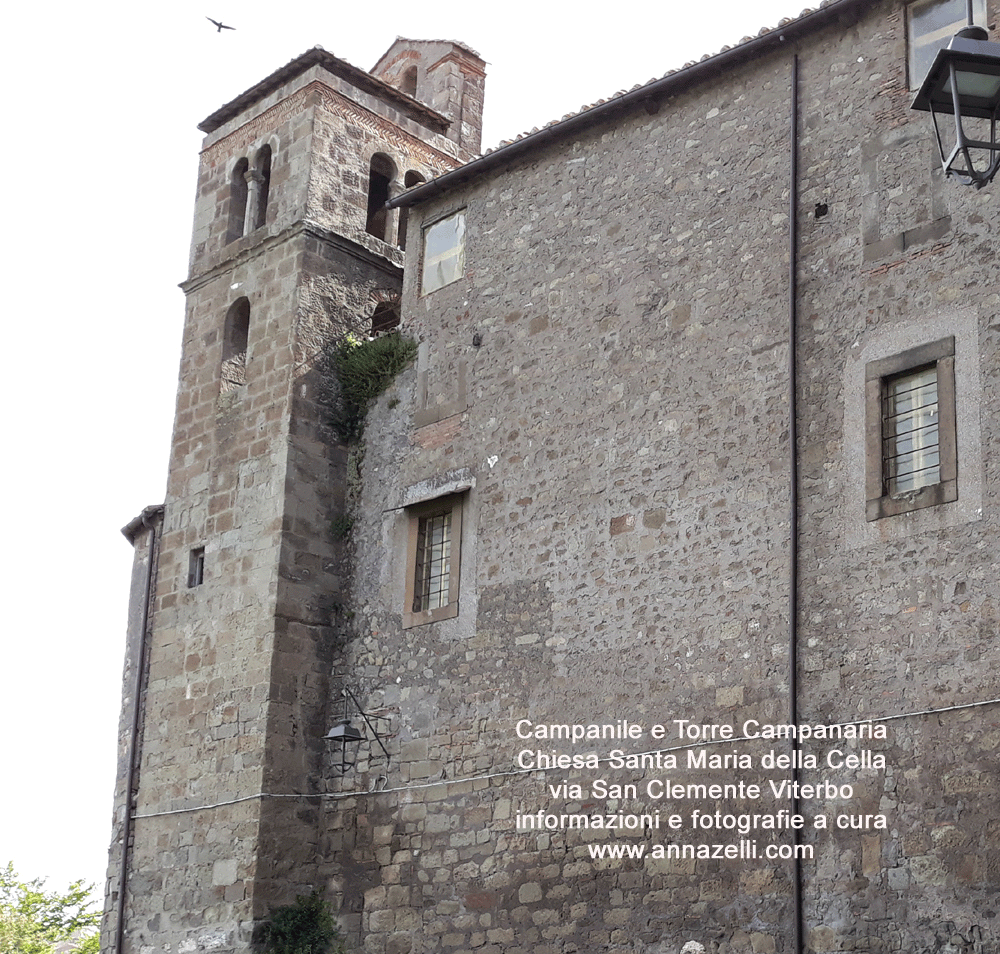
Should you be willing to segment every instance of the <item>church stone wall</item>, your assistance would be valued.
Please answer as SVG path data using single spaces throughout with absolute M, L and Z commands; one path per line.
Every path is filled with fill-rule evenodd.
M 771 62 L 751 78 L 753 92 L 720 108 L 720 87 L 705 89 L 653 117 L 597 130 L 423 210 L 425 221 L 462 206 L 467 214 L 466 279 L 421 298 L 413 269 L 406 274 L 404 325 L 426 345 L 412 377 L 375 410 L 367 433 L 356 592 L 371 595 L 343 668 L 370 690 L 373 709 L 390 709 L 400 764 L 390 764 L 387 787 L 403 793 L 356 798 L 358 823 L 338 822 L 356 846 L 330 860 L 345 869 L 356 856 L 386 860 L 343 888 L 348 899 L 366 888 L 361 930 L 367 952 L 482 949 L 491 952 L 678 949 L 684 939 L 717 937 L 742 947 L 734 928 L 751 920 L 717 910 L 714 898 L 728 896 L 753 906 L 762 929 L 750 933 L 776 938 L 789 933 L 787 869 L 713 864 L 697 876 L 692 862 L 591 861 L 592 833 L 519 831 L 515 817 L 554 804 L 589 812 L 646 811 L 644 799 L 547 798 L 546 784 L 586 783 L 600 771 L 517 773 L 519 751 L 554 746 L 517 740 L 514 723 L 666 722 L 675 717 L 702 721 L 781 720 L 786 702 L 787 500 L 786 308 L 787 64 Z M 467 468 L 476 478 L 463 512 L 462 591 L 458 618 L 400 632 L 406 487 Z M 414 428 L 418 376 L 426 380 L 426 406 L 458 404 L 464 376 L 467 408 L 432 424 Z M 702 122 L 729 140 L 701 150 Z M 756 167 L 738 183 L 725 170 L 737 163 Z M 725 209 L 759 208 L 754 215 L 726 217 Z M 632 781 L 630 773 L 606 772 L 609 783 Z
M 811 722 L 886 716 L 979 703 L 1000 698 L 997 670 L 997 579 L 996 472 L 989 448 L 995 444 L 998 294 L 996 191 L 973 191 L 941 176 L 929 117 L 908 110 L 903 9 L 886 3 L 841 40 L 821 44 L 817 60 L 803 59 L 800 356 L 802 602 L 800 608 L 802 715 Z M 817 952 L 840 949 L 986 952 L 1000 943 L 996 911 L 998 830 L 992 806 L 997 803 L 999 713 L 995 705 L 893 720 L 883 752 L 888 766 L 867 787 L 864 812 L 885 812 L 892 827 L 817 838 L 815 867 L 809 870 L 806 910 Z M 955 339 L 959 500 L 876 521 L 865 521 L 864 378 L 867 363 L 949 336 Z M 816 218 L 818 203 L 827 204 L 828 214 Z
M 774 52 L 542 148 L 411 208 L 406 254 L 364 232 L 368 165 L 375 151 L 426 176 L 447 167 L 453 145 L 317 67 L 262 98 L 207 137 L 202 159 L 173 450 L 155 580 L 140 734 L 124 952 L 250 951 L 253 930 L 276 906 L 317 885 L 333 903 L 351 949 L 369 954 L 618 952 L 676 954 L 690 941 L 709 954 L 790 954 L 799 879 L 807 952 L 994 954 L 998 943 L 998 724 L 996 463 L 998 283 L 996 189 L 976 193 L 940 179 L 926 117 L 908 112 L 902 7 L 880 0 Z M 874 363 L 939 340 L 954 340 L 957 500 L 867 521 L 866 375 Z M 328 430 L 318 403 L 321 349 L 401 294 L 404 332 L 419 341 L 419 355 L 369 411 L 363 445 L 346 449 Z M 455 610 L 420 626 L 407 594 L 407 552 L 421 508 L 443 498 L 462 516 L 451 567 L 460 576 Z M 798 775 L 764 760 L 787 755 L 787 739 L 714 739 L 677 732 L 677 722 L 743 730 L 790 719 L 789 606 L 793 557 L 798 568 L 796 718 L 807 725 L 873 720 L 870 739 L 810 740 Z M 273 147 L 268 215 L 262 228 L 226 241 L 231 167 L 266 143 Z M 466 220 L 464 276 L 427 295 L 420 286 L 422 228 L 461 208 Z M 769 785 L 784 781 L 852 783 L 851 797 L 681 796 L 657 785 Z M 799 837 L 763 829 L 747 839 L 691 825 L 692 814 L 800 811 L 810 821 Z M 324 732 L 342 716 L 345 689 L 356 695 L 390 754 L 368 739 L 345 774 Z M 250 306 L 244 383 L 222 387 L 226 315 L 241 296 Z M 517 735 L 534 725 L 640 725 L 642 737 L 579 742 Z M 649 816 L 638 829 L 533 828 L 538 812 L 594 817 Z M 672 858 L 641 848 L 752 843 L 760 855 Z M 798 533 L 791 545 L 791 364 L 797 401 Z M 799 181 L 792 183 L 790 130 L 795 55 L 799 66 Z M 610 750 L 659 753 L 636 767 L 614 767 Z M 120 845 L 112 854 L 107 936 L 112 936 Z M 798 341 L 793 355 L 788 328 L 794 250 Z M 190 586 L 191 551 L 205 547 L 204 580 Z M 825 763 L 834 747 L 862 764 L 848 771 Z M 789 245 L 790 198 L 797 188 L 798 247 Z M 800 844 L 801 866 L 767 852 Z M 116 825 L 126 811 L 123 764 L 116 797 Z M 137 537 L 136 600 L 148 544 Z M 569 755 L 585 763 L 538 769 L 543 760 Z M 127 674 L 138 659 L 133 608 Z
M 126 951 L 174 949 L 186 943 L 226 950 L 249 941 L 258 864 L 259 804 L 252 796 L 261 790 L 267 747 L 268 710 L 278 558 L 281 543 L 292 337 L 283 313 L 295 290 L 294 246 L 285 244 L 251 256 L 244 264 L 189 291 L 178 403 L 151 630 L 130 869 Z M 223 393 L 220 375 L 224 317 L 238 294 L 251 300 L 245 384 Z M 189 585 L 191 552 L 204 547 L 204 582 Z M 237 800 L 213 810 L 188 809 Z
M 731 840 L 686 825 L 690 812 L 788 810 L 789 802 L 643 798 L 646 781 L 779 783 L 789 772 L 762 768 L 760 757 L 788 742 L 759 740 L 710 750 L 751 755 L 754 767 L 727 770 L 661 769 L 518 771 L 521 750 L 606 753 L 620 742 L 573 746 L 517 739 L 516 720 L 551 723 L 786 723 L 789 703 L 789 210 L 792 53 L 800 56 L 800 137 L 797 384 L 799 451 L 799 722 L 837 723 L 886 717 L 884 739 L 806 744 L 820 764 L 800 770 L 802 784 L 853 783 L 853 798 L 803 800 L 805 949 L 985 953 L 997 945 L 997 720 L 997 699 L 995 481 L 988 458 L 995 404 L 997 285 L 995 195 L 940 181 L 926 116 L 907 111 L 904 23 L 898 5 L 883 2 L 797 46 L 677 96 L 659 110 L 595 128 L 411 210 L 412 230 L 463 207 L 467 224 L 464 279 L 422 296 L 419 248 L 408 245 L 403 327 L 423 343 L 417 365 L 370 412 L 354 535 L 354 637 L 333 667 L 382 719 L 392 757 L 387 764 L 374 747 L 353 775 L 327 777 L 324 864 L 356 946 L 368 952 L 676 951 L 693 939 L 715 954 L 793 950 L 792 863 L 786 860 L 594 859 L 590 848 L 615 839 L 601 832 L 527 830 L 516 816 L 539 811 L 682 814 L 686 832 L 631 832 L 616 843 Z M 955 336 L 960 481 L 958 502 L 872 523 L 865 520 L 864 365 L 947 335 Z M 402 630 L 408 507 L 432 483 L 464 486 L 460 596 L 456 618 Z M 599 779 L 639 783 L 639 798 L 594 795 Z M 868 763 L 848 773 L 825 764 L 833 747 Z M 547 793 L 563 782 L 581 785 L 580 795 Z M 813 829 L 814 815 L 827 814 L 831 830 Z

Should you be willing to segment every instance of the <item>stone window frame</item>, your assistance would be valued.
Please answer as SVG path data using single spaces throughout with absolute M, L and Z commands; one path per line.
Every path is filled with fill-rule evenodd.
M 403 629 L 458 617 L 459 605 L 464 494 L 457 493 L 427 500 L 407 507 L 407 546 L 405 598 L 403 620 Z M 448 595 L 445 605 L 432 609 L 415 609 L 418 575 L 417 560 L 421 522 L 426 519 L 450 513 L 451 521 L 450 525 Z
M 189 566 L 187 584 L 188 588 L 192 588 L 200 586 L 204 583 L 205 575 L 205 555 L 206 549 L 203 545 L 192 549 L 189 553 Z
M 254 153 L 252 163 L 248 154 L 237 160 L 230 175 L 230 197 L 229 216 L 225 241 L 227 245 L 254 232 L 265 225 L 270 194 L 271 173 L 275 148 L 270 142 L 265 142 Z
M 420 296 L 430 294 L 456 282 L 464 276 L 465 268 L 465 254 L 467 227 L 466 219 L 467 208 L 463 206 L 449 211 L 424 224 L 421 231 L 420 266 Z M 454 244 L 448 248 L 458 250 L 453 257 L 457 259 L 457 266 L 452 277 L 435 284 L 429 281 L 428 271 L 427 250 L 428 240 L 433 230 L 451 220 L 460 218 L 460 232 Z M 441 254 L 436 261 L 442 261 L 446 256 Z
M 906 29 L 907 69 L 909 89 L 914 90 L 921 85 L 932 62 L 937 49 L 947 44 L 959 29 L 967 24 L 966 0 L 914 0 L 907 5 L 905 13 Z M 940 29 L 928 39 L 925 34 L 919 37 L 914 35 L 915 15 L 918 10 L 931 8 L 950 3 L 955 7 L 956 19 Z M 974 0 L 973 16 L 976 25 L 985 27 L 988 19 L 986 5 L 986 0 Z
M 868 362 L 865 367 L 866 469 L 866 518 L 868 522 L 957 501 L 958 497 L 958 479 L 955 370 L 955 337 L 949 336 L 882 359 Z M 883 425 L 882 407 L 888 381 L 898 376 L 934 365 L 937 372 L 940 478 L 938 482 L 915 490 L 893 495 L 887 492 L 885 476 L 884 443 L 886 436 Z

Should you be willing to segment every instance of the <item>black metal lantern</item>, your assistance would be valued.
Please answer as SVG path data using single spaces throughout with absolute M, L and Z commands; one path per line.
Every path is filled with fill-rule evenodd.
M 965 184 L 981 188 L 991 182 L 1000 168 L 1000 144 L 997 140 L 997 124 L 1000 117 L 1000 44 L 988 42 L 988 32 L 981 27 L 971 25 L 961 29 L 945 48 L 939 50 L 910 108 L 931 112 L 944 171 Z M 938 114 L 953 114 L 956 140 L 954 147 L 946 151 L 938 122 Z M 989 125 L 989 138 L 970 138 L 965 126 L 971 121 L 978 121 L 975 126 L 982 133 Z
M 382 750 L 388 764 L 389 754 L 379 734 L 351 690 L 345 688 L 341 691 L 344 698 L 344 718 L 327 733 L 324 739 L 331 742 L 340 749 L 340 763 L 339 770 L 342 775 L 355 765 L 360 749 L 360 744 L 365 738 L 364 734 L 352 725 L 349 710 L 349 699 L 371 732 L 372 737 Z
M 355 746 L 359 746 L 364 736 L 351 724 L 350 719 L 345 718 L 328 732 L 324 739 L 333 742 L 340 747 L 341 761 L 340 769 L 341 774 L 345 774 L 348 768 L 353 766 L 356 760 L 358 750 Z M 354 746 L 350 758 L 347 751 L 349 745 Z

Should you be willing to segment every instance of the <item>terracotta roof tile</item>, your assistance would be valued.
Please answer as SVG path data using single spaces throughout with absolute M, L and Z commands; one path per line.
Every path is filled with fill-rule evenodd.
M 669 69 L 660 77 L 655 77 L 643 84 L 638 84 L 630 90 L 620 90 L 605 99 L 600 99 L 593 103 L 581 105 L 575 112 L 567 113 L 560 119 L 549 122 L 543 128 L 551 127 L 620 97 L 658 82 L 664 78 L 707 61 L 792 24 L 832 4 L 843 2 L 843 0 L 822 0 L 818 8 L 806 7 L 798 16 L 782 18 L 775 28 L 763 26 L 756 36 L 744 36 L 735 46 L 725 45 L 715 54 L 706 53 L 698 60 L 691 60 L 685 63 L 683 67 Z M 523 132 L 511 139 L 500 141 L 496 146 L 486 150 L 484 154 L 492 153 L 511 143 L 526 138 L 539 132 L 538 127 L 534 127 L 530 132 Z

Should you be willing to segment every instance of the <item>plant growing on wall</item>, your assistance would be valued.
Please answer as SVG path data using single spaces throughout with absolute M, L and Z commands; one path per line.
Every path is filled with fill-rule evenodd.
M 364 420 L 369 403 L 390 385 L 397 374 L 411 362 L 417 353 L 417 343 L 396 332 L 367 340 L 351 333 L 328 348 L 322 366 L 327 380 L 320 396 L 329 411 L 331 423 L 341 438 L 346 441 L 358 439 L 363 432 Z
M 271 954 L 342 954 L 345 950 L 341 937 L 335 925 L 329 905 L 323 898 L 317 888 L 308 895 L 299 895 L 294 903 L 276 908 L 272 913 L 270 920 L 264 925 L 262 934 L 265 951 Z

